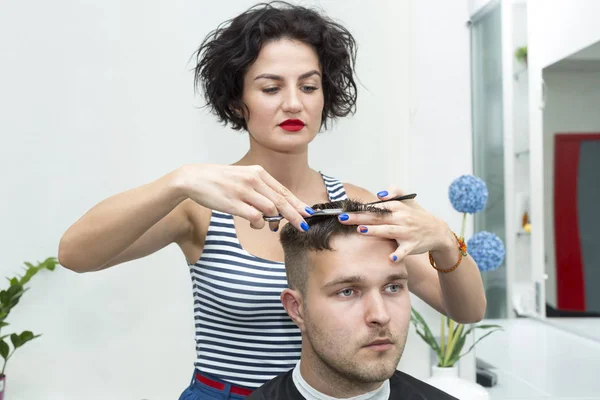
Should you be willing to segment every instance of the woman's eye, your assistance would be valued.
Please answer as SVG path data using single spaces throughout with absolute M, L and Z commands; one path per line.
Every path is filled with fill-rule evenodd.
M 261 90 L 265 93 L 274 93 L 278 91 L 278 88 L 276 87 L 272 87 L 270 88 L 265 88 Z
M 319 88 L 312 86 L 303 86 L 302 89 L 304 92 L 308 92 L 308 93 L 316 91 Z

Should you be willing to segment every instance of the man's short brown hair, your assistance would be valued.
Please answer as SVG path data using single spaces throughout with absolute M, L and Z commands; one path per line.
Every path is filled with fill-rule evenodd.
M 310 251 L 334 250 L 330 245 L 331 237 L 342 235 L 357 234 L 355 225 L 346 225 L 339 222 L 337 216 L 318 216 L 305 219 L 311 228 L 305 232 L 301 232 L 288 223 L 281 231 L 280 240 L 284 250 L 285 266 L 288 285 L 291 289 L 299 290 L 304 296 L 308 277 L 308 255 Z M 392 212 L 381 205 L 367 205 L 354 200 L 342 200 L 328 203 L 317 204 L 312 207 L 314 210 L 340 208 L 345 212 L 372 212 L 381 216 Z

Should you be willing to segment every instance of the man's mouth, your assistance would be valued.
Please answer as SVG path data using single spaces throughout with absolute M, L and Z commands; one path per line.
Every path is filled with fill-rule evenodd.
M 283 129 L 287 131 L 298 131 L 304 128 L 305 124 L 304 122 L 298 119 L 288 119 L 280 124 L 279 126 Z
M 377 339 L 364 346 L 366 348 L 377 351 L 383 351 L 391 349 L 393 347 L 393 343 L 391 340 L 387 339 Z

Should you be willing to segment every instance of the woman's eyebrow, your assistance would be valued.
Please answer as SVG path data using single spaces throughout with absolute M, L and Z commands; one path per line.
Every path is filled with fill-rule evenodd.
M 258 75 L 254 80 L 263 79 L 267 79 L 281 81 L 284 79 L 280 76 L 275 74 L 266 73 L 264 74 Z M 311 70 L 311 71 L 301 74 L 298 79 L 300 80 L 305 79 L 309 77 L 315 75 L 319 75 L 317 76 L 321 77 L 321 74 L 316 70 Z

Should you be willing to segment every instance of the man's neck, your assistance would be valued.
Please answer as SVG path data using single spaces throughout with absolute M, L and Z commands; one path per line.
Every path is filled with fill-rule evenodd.
M 332 400 L 336 399 L 359 400 L 387 400 L 390 396 L 390 384 L 389 380 L 386 380 L 373 390 L 368 392 L 361 392 L 360 394 L 353 396 L 344 396 L 342 397 L 329 395 L 318 390 L 311 386 L 304 378 L 301 372 L 302 367 L 302 363 L 300 360 L 299 362 L 292 372 L 293 381 L 299 393 L 307 400 Z
M 324 394 L 336 398 L 349 398 L 373 391 L 380 387 L 383 382 L 367 383 L 359 383 L 342 375 L 325 364 L 314 354 L 303 348 L 302 352 L 299 372 L 303 378 L 311 387 Z

